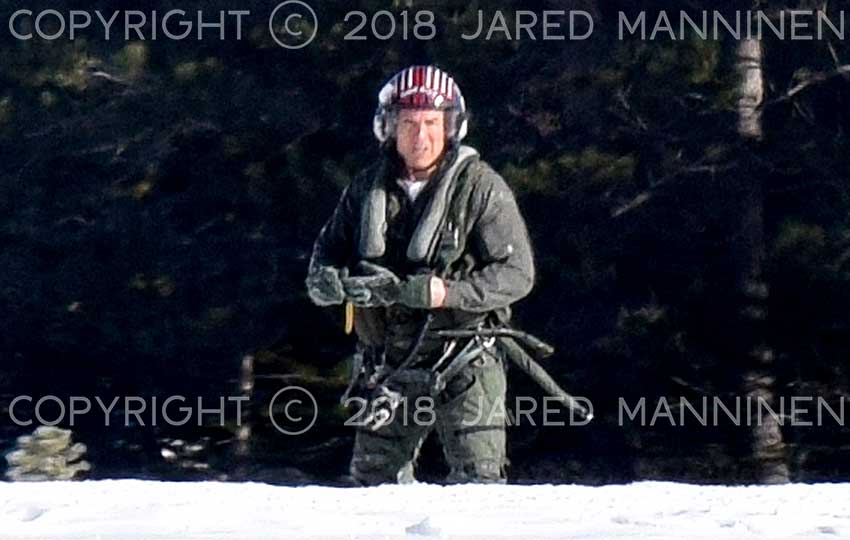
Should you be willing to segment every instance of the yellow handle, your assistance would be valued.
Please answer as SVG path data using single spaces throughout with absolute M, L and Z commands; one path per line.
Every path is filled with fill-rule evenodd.
M 344 329 L 346 335 L 350 335 L 354 328 L 354 305 L 350 302 L 346 302 L 345 307 L 345 325 Z

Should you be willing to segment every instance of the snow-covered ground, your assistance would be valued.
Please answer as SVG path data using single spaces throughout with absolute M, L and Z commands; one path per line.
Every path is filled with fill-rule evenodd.
M 833 539 L 850 538 L 850 484 L 791 485 L 764 487 L 712 487 L 652 482 L 599 487 L 569 486 L 439 486 L 423 484 L 362 489 L 318 487 L 281 487 L 251 483 L 173 483 L 127 480 L 48 483 L 0 483 L 0 539 L 85 540 L 222 539 L 448 539 L 617 539 L 621 538 L 742 540 L 753 538 Z

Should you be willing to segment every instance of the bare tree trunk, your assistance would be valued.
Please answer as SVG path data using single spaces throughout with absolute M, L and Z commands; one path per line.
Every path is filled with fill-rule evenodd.
M 252 412 L 252 400 L 255 383 L 254 370 L 254 357 L 246 354 L 242 359 L 240 370 L 240 392 L 243 399 L 239 426 L 236 433 L 236 440 L 234 450 L 236 465 L 235 475 L 239 478 L 244 478 L 248 469 L 251 454 Z
M 751 450 L 758 480 L 763 483 L 785 483 L 790 479 L 780 422 L 769 414 L 759 414 L 761 404 L 769 405 L 775 411 L 775 377 L 773 373 L 774 353 L 766 338 L 767 303 L 769 290 L 763 276 L 763 263 L 765 256 L 763 178 L 755 165 L 743 165 L 740 178 L 743 195 L 740 200 L 741 212 L 733 248 L 737 273 L 736 279 L 741 301 L 739 314 L 741 340 L 739 344 L 744 363 L 743 389 L 747 402 L 751 404 L 749 424 L 752 428 Z M 739 77 L 738 112 L 738 134 L 752 150 L 763 137 L 761 106 L 764 100 L 763 43 L 755 39 L 744 39 L 737 43 L 737 68 Z M 751 160 L 743 159 L 745 164 Z
M 743 39 L 738 42 L 737 49 L 737 68 L 739 79 L 739 90 L 737 107 L 738 111 L 738 132 L 741 137 L 747 140 L 761 140 L 763 134 L 761 108 L 764 98 L 763 55 L 763 45 L 761 41 L 756 39 Z

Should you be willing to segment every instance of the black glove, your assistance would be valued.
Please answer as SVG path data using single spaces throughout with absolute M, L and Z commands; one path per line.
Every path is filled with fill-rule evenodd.
M 344 290 L 347 297 L 355 306 L 362 307 L 386 306 L 398 303 L 412 308 L 427 309 L 431 307 L 431 282 L 432 276 L 428 274 L 415 274 L 402 281 L 389 269 L 369 262 L 361 262 L 357 267 L 359 272 L 366 274 L 342 279 Z
M 408 277 L 398 288 L 398 293 L 396 302 L 412 308 L 427 309 L 431 308 L 431 281 L 433 276 L 430 274 L 417 274 Z
M 357 265 L 357 270 L 360 275 L 342 279 L 342 285 L 348 300 L 358 307 L 368 307 L 385 306 L 395 303 L 399 293 L 400 280 L 393 272 L 386 268 L 376 264 L 365 261 Z
M 341 277 L 347 276 L 347 269 L 343 269 L 342 272 L 334 267 L 328 266 L 319 266 L 315 269 L 311 270 L 305 282 L 308 294 L 313 303 L 319 306 L 325 306 L 341 304 L 345 298 L 345 294 Z

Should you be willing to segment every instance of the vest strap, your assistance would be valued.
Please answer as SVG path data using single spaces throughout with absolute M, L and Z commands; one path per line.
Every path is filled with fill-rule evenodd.
M 411 238 L 406 254 L 409 261 L 421 264 L 427 262 L 435 250 L 440 228 L 445 219 L 451 204 L 450 198 L 458 177 L 471 161 L 478 156 L 478 152 L 469 146 L 462 145 L 459 149 L 455 161 L 443 175 L 434 181 L 439 182 Z M 363 202 L 358 250 L 360 257 L 364 259 L 374 259 L 384 256 L 386 249 L 386 236 L 387 224 L 386 219 L 387 197 L 383 174 L 378 174 L 373 178 L 371 186 Z

